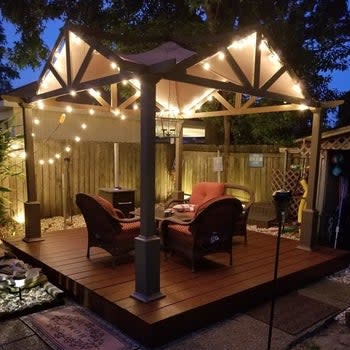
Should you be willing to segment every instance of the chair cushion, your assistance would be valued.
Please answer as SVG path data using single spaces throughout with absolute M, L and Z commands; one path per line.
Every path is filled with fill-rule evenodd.
M 123 233 L 124 233 L 128 235 L 138 235 L 140 231 L 140 221 L 135 221 L 137 222 L 129 222 L 127 223 L 123 222 L 119 223 L 121 224 Z
M 119 210 L 113 207 L 113 206 L 109 201 L 102 197 L 98 195 L 92 195 L 93 198 L 107 211 L 110 215 L 115 216 L 119 218 L 123 218 L 125 217 L 123 213 Z
M 193 187 L 191 196 L 189 202 L 191 204 L 199 205 L 211 199 L 224 195 L 225 188 L 223 183 L 213 182 L 200 182 L 202 183 L 195 184 Z
M 168 226 L 168 231 L 169 233 L 180 234 L 187 235 L 191 235 L 191 232 L 189 230 L 189 225 L 172 224 Z

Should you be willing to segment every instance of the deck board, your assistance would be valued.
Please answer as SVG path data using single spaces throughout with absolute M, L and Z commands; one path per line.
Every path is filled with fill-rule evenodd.
M 191 272 L 190 264 L 181 257 L 175 255 L 167 258 L 161 253 L 160 277 L 161 291 L 166 297 L 149 303 L 143 303 L 130 297 L 135 285 L 135 270 L 132 257 L 112 268 L 110 255 L 101 249 L 92 247 L 90 260 L 86 258 L 87 237 L 85 228 L 78 228 L 44 234 L 45 241 L 28 243 L 21 240 L 6 242 L 18 257 L 36 266 L 41 266 L 52 282 L 64 289 L 81 303 L 99 314 L 145 345 L 152 346 L 161 344 L 184 333 L 234 314 L 265 300 L 271 296 L 272 288 L 273 267 L 275 259 L 276 237 L 254 232 L 248 232 L 248 243 L 244 244 L 240 237 L 234 239 L 233 250 L 233 267 L 228 266 L 228 255 L 223 253 L 211 255 L 195 274 Z M 281 239 L 277 292 L 281 294 L 302 286 L 350 264 L 350 252 L 323 247 L 315 251 L 305 251 L 297 248 L 298 242 L 286 239 Z

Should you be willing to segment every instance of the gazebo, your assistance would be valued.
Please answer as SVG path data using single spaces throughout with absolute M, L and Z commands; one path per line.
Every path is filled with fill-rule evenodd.
M 40 205 L 36 199 L 32 129 L 32 110 L 46 105 L 70 113 L 72 109 L 87 111 L 93 109 L 114 115 L 118 118 L 132 118 L 140 121 L 141 137 L 141 235 L 135 239 L 135 256 L 136 272 L 134 297 L 146 303 L 162 297 L 159 276 L 159 258 L 160 244 L 159 237 L 155 235 L 154 207 L 155 197 L 155 140 L 157 120 L 173 122 L 176 127 L 176 169 L 175 196 L 181 196 L 181 172 L 182 122 L 188 119 L 288 111 L 311 110 L 313 115 L 308 201 L 308 209 L 304 212 L 301 230 L 300 248 L 311 250 L 317 245 L 317 227 L 318 213 L 315 207 L 318 175 L 320 143 L 320 129 L 323 109 L 336 106 L 342 102 L 315 102 L 306 92 L 301 81 L 288 66 L 263 29 L 250 29 L 230 34 L 228 39 L 222 39 L 205 52 L 198 53 L 173 42 L 167 42 L 147 52 L 129 54 L 119 53 L 105 47 L 83 28 L 69 24 L 64 26 L 39 79 L 36 93 L 22 97 L 3 95 L 4 103 L 19 103 L 23 112 L 25 137 L 27 186 L 28 200 L 25 204 L 26 230 L 25 242 L 41 240 L 40 225 Z M 208 112 L 200 111 L 200 105 L 213 98 L 219 102 L 221 109 Z M 133 93 L 122 101 L 118 101 L 118 89 L 127 82 L 132 87 Z M 269 106 L 259 107 L 254 104 L 260 98 L 267 98 L 280 102 Z M 222 92 L 235 92 L 235 103 L 231 104 Z M 140 108 L 135 110 L 132 106 L 136 100 L 140 100 Z M 98 89 L 108 86 L 103 93 Z

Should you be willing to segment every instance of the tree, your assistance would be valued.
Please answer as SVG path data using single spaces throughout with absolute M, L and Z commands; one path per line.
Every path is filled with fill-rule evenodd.
M 13 176 L 17 176 L 23 173 L 19 163 L 11 161 L 11 155 L 19 150 L 11 147 L 16 139 L 11 135 L 10 128 L 5 125 L 11 123 L 13 119 L 9 119 L 7 122 L 3 122 L 0 128 L 0 227 L 6 223 L 10 220 L 8 209 L 9 202 L 6 196 L 7 193 L 11 191 L 11 189 L 3 185 L 6 179 Z
M 344 104 L 339 106 L 338 116 L 336 126 L 339 127 L 346 126 L 350 125 L 350 91 L 349 91 L 342 96 L 340 97 L 344 100 Z
M 4 34 L 4 30 L 2 26 L 0 26 L 0 93 L 7 91 L 11 89 L 11 80 L 17 78 L 18 76 L 18 72 L 14 69 L 13 64 L 10 63 L 7 59 L 8 50 L 7 49 L 5 45 L 6 45 L 6 39 Z

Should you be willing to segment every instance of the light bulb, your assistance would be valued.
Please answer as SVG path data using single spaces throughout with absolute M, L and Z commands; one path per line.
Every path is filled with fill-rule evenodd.
M 45 163 L 46 162 L 42 159 L 40 159 L 39 162 L 40 165 L 44 165 Z
M 60 159 L 61 157 L 62 156 L 58 153 L 56 153 L 55 156 L 56 159 Z
M 95 113 L 95 110 L 91 108 L 89 110 L 89 114 L 92 115 L 96 114 Z
M 88 126 L 84 123 L 83 124 L 82 122 L 81 127 L 84 131 L 87 127 Z
M 65 150 L 68 154 L 71 150 L 71 147 L 70 146 L 66 146 L 65 149 Z
M 53 164 L 54 163 L 54 159 L 50 158 L 49 157 L 48 162 L 49 164 Z
M 67 107 L 66 105 L 66 109 L 65 107 L 67 113 L 71 113 L 73 110 L 73 109 L 69 104 Z
M 74 142 L 80 142 L 81 138 L 79 136 L 75 136 L 74 140 L 76 141 Z
M 39 125 L 40 124 L 40 120 L 37 118 L 36 117 L 33 121 L 33 122 L 35 125 Z

